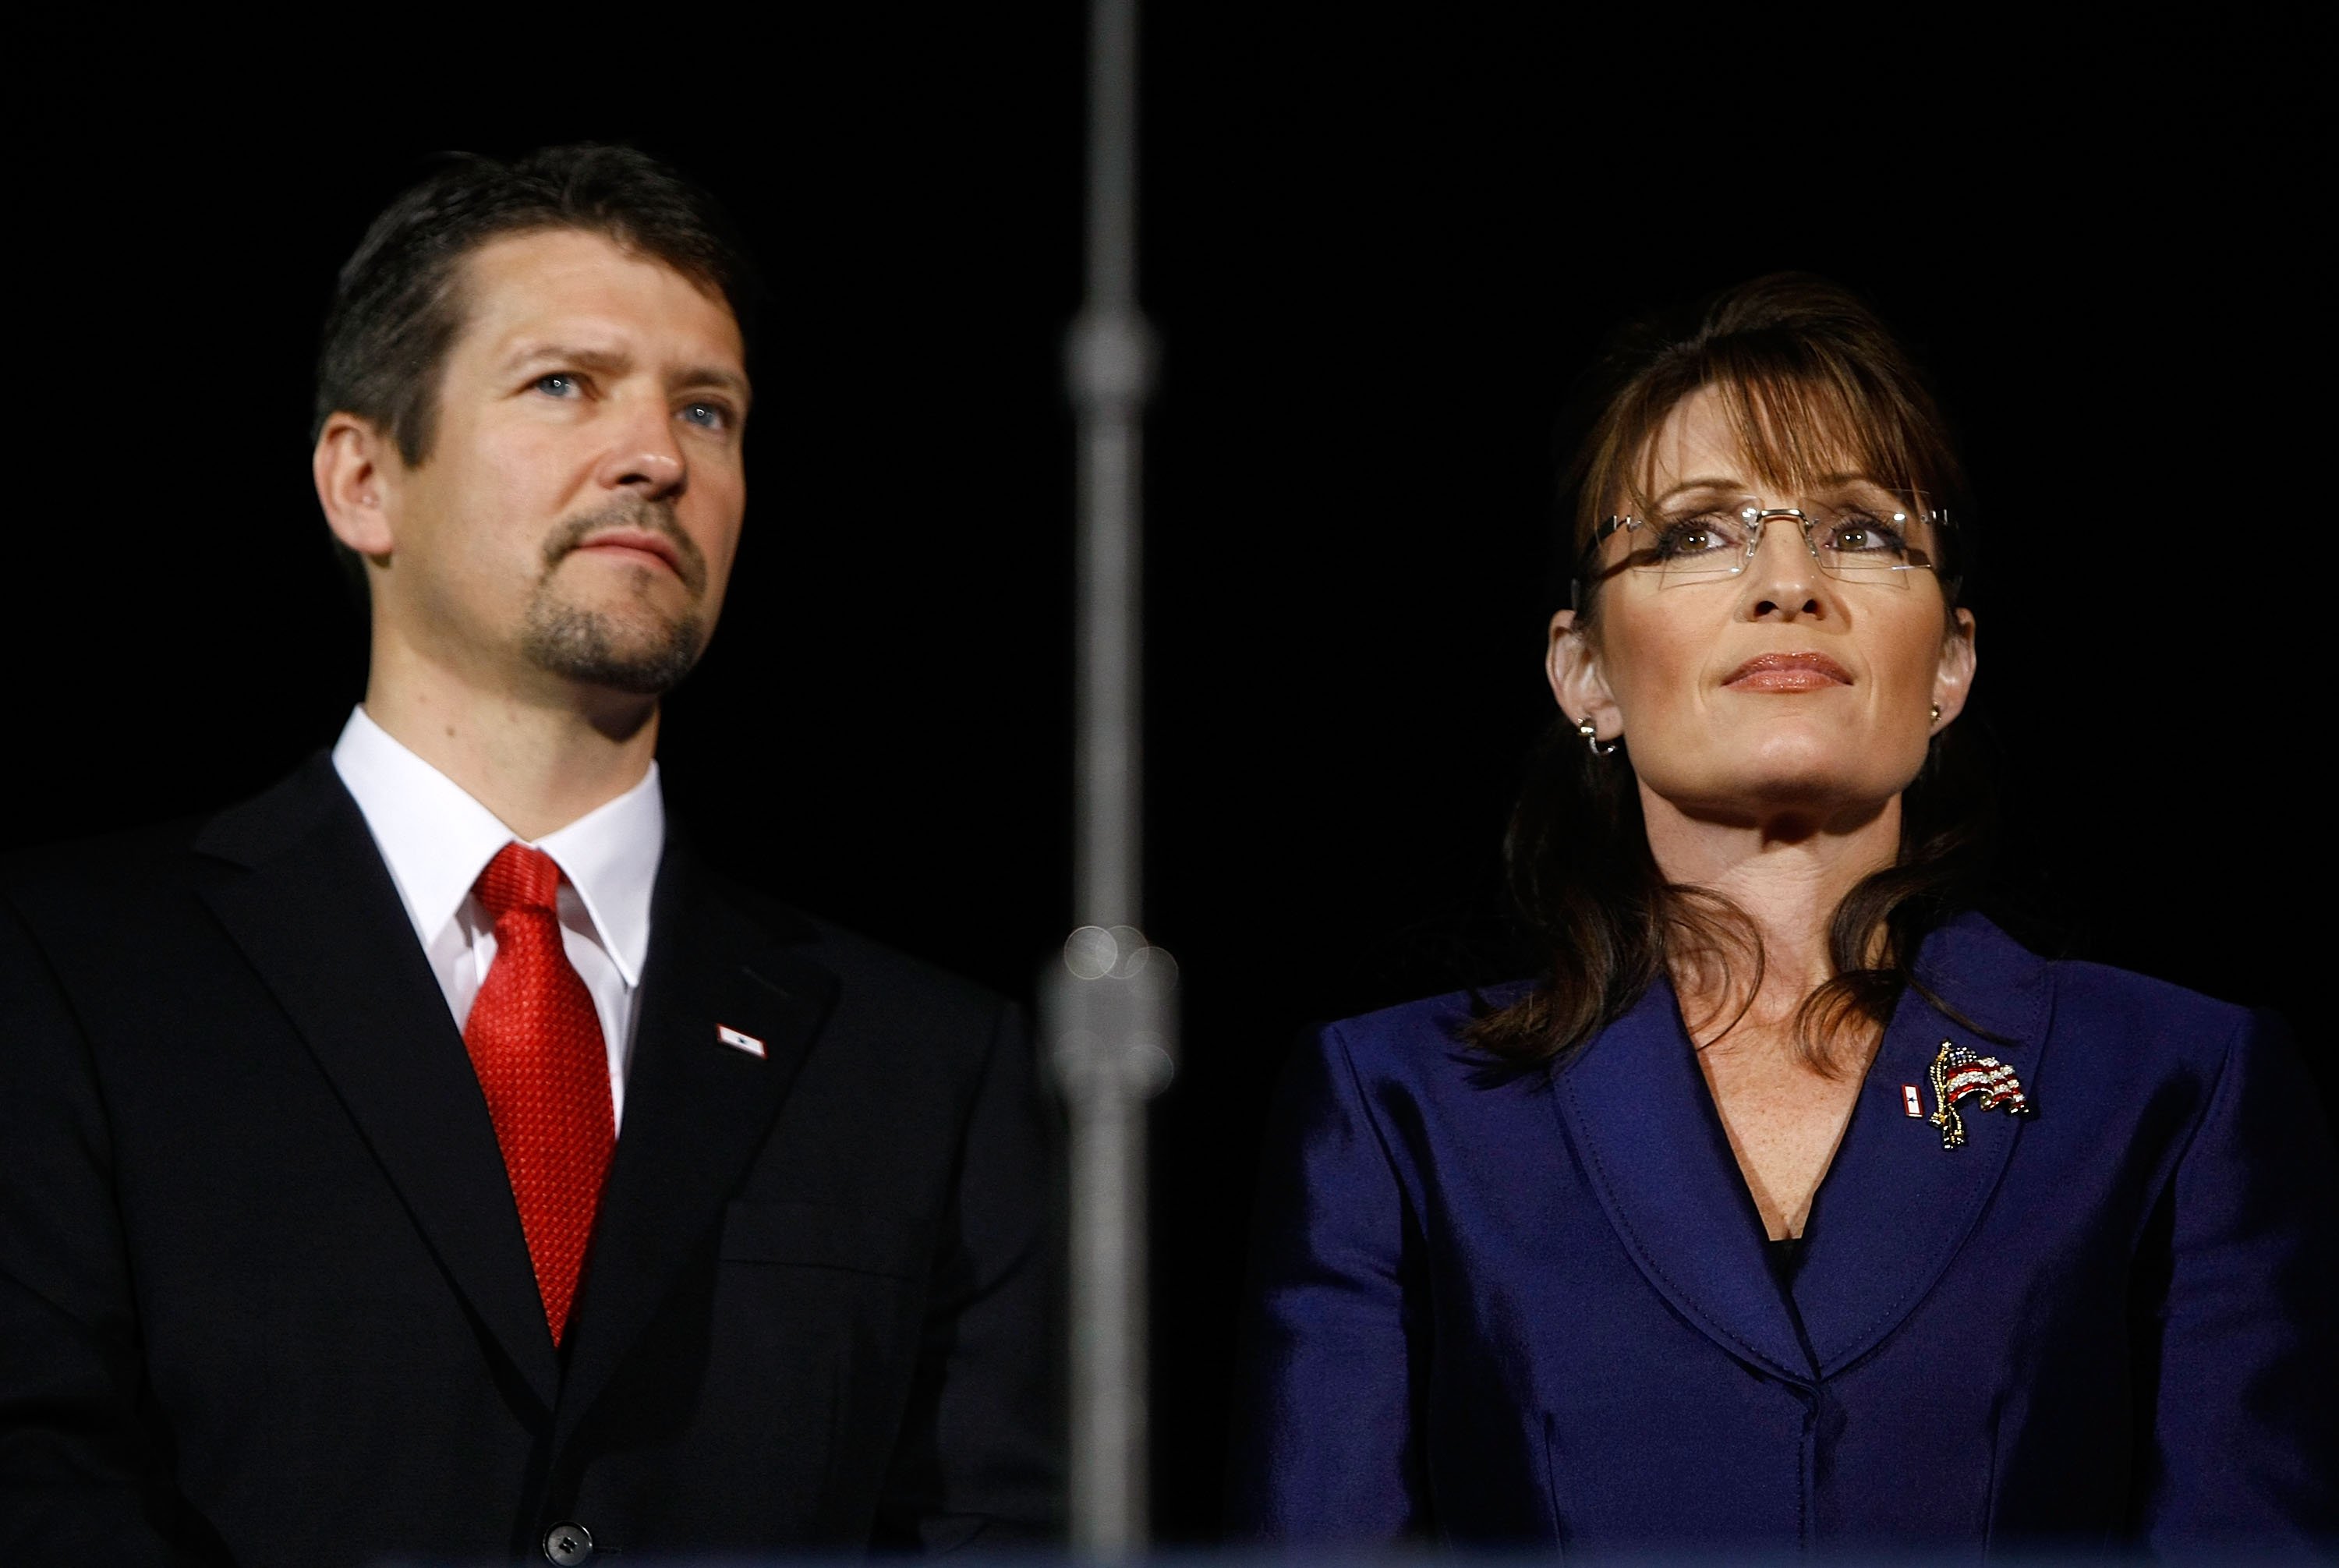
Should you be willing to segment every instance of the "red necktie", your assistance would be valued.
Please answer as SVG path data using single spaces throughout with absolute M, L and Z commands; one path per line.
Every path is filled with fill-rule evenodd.
M 512 1188 L 553 1340 L 562 1338 L 587 1250 L 616 1133 L 606 1045 L 592 997 L 566 954 L 556 906 L 562 873 L 546 853 L 513 842 L 503 848 L 480 875 L 473 889 L 491 921 L 498 948 L 464 1028 L 465 1042 L 485 1096 Z

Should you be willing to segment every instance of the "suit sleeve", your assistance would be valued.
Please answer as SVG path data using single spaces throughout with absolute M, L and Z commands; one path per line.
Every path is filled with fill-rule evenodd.
M 0 902 L 0 1561 L 55 1566 L 181 1564 L 219 1560 L 187 1537 L 206 1535 L 177 1494 L 138 1407 L 143 1371 L 123 1234 L 113 1196 L 112 1151 L 99 1087 L 84 1039 L 54 977 L 14 912 Z
M 1383 1543 L 1426 1534 L 1430 1528 L 1416 1428 L 1415 1367 L 1428 1338 L 1418 1301 L 1407 1287 L 1420 1234 L 1337 1025 L 1303 1040 L 1281 1088 L 1270 1124 L 1255 1223 L 1250 1287 L 1238 1369 L 1229 1491 L 1230 1540 L 1316 1545 Z
M 2166 1245 L 2155 1271 L 2166 1287 L 2146 1315 L 2143 1352 L 2150 1372 L 2151 1451 L 2145 1460 L 2145 1537 L 2155 1553 L 2220 1545 L 2339 1545 L 2339 1162 L 2314 1088 L 2281 1026 L 2264 1014 L 2246 1024 L 2232 1042 L 2195 1133 L 2176 1166 L 2159 1217 Z
M 1054 1111 L 1039 1081 L 1029 1032 L 1020 1010 L 1002 1006 L 968 1116 L 954 1191 L 923 1327 L 918 1371 L 875 1520 L 872 1543 L 878 1551 L 941 1551 L 1048 1544 L 1061 1539 L 1063 1497 L 1060 1354 L 1062 1287 Z

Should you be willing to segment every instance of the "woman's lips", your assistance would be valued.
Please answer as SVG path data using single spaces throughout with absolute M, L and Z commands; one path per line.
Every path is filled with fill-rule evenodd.
M 1840 664 L 1819 653 L 1761 654 L 1742 663 L 1724 679 L 1722 685 L 1741 690 L 1789 692 L 1814 690 L 1835 685 L 1850 685 L 1853 678 Z

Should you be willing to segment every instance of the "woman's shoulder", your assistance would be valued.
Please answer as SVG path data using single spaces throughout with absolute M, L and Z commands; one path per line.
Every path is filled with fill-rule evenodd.
M 2188 1037 L 2205 1034 L 2226 1035 L 2248 1025 L 2255 1012 L 2245 1005 L 2224 1001 L 2161 978 L 2092 961 L 2054 960 L 2048 966 L 2054 978 L 2058 1025 L 2099 1023 L 2132 1031 L 2165 1032 Z
M 2081 1061 L 2130 1081 L 2167 1074 L 2213 1076 L 2236 1045 L 2285 1033 L 2275 1015 L 2210 996 L 2163 979 L 2097 962 L 2039 956 L 1985 919 L 1969 914 L 1947 924 L 1928 941 L 1917 974 L 1953 1005 L 1982 1023 L 1992 1038 L 2048 1040 L 2067 1070 Z
M 2213 1073 L 2236 1043 L 2287 1032 L 2275 1016 L 2158 978 L 2094 961 L 2041 956 L 1980 915 L 1954 918 L 1928 940 L 1918 978 L 1994 1039 L 2053 1039 L 2060 1055 L 2116 1055 L 2130 1073 L 2155 1068 Z M 1538 981 L 1522 979 L 1426 997 L 1319 1024 L 1306 1032 L 1312 1050 L 1341 1060 L 1364 1076 L 1475 1080 L 1500 1065 L 1468 1040 L 1470 1023 L 1525 996 Z
M 1470 1043 L 1466 1033 L 1472 1021 L 1515 1001 L 1533 988 L 1533 980 L 1516 980 L 1415 1000 L 1318 1025 L 1308 1031 L 1308 1038 L 1325 1051 L 1345 1057 L 1361 1070 L 1411 1071 L 1431 1065 L 1468 1067 L 1491 1065 L 1492 1060 Z

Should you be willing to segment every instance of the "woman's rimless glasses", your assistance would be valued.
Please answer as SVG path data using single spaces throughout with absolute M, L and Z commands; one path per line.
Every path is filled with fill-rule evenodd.
M 1578 583 L 1594 583 L 1628 571 L 1652 578 L 1662 587 L 1720 580 L 1740 576 L 1753 560 L 1766 523 L 1789 518 L 1800 528 L 1805 546 L 1826 575 L 1848 582 L 1906 588 L 1914 572 L 1936 570 L 1936 556 L 1927 547 L 1950 521 L 1945 509 L 1919 510 L 1913 502 L 1864 498 L 1795 508 L 1765 508 L 1752 498 L 1705 503 L 1656 520 L 1614 515 L 1600 524 L 1584 555 Z M 1621 559 L 1602 565 L 1598 559 L 1609 537 L 1623 533 L 1629 548 Z

